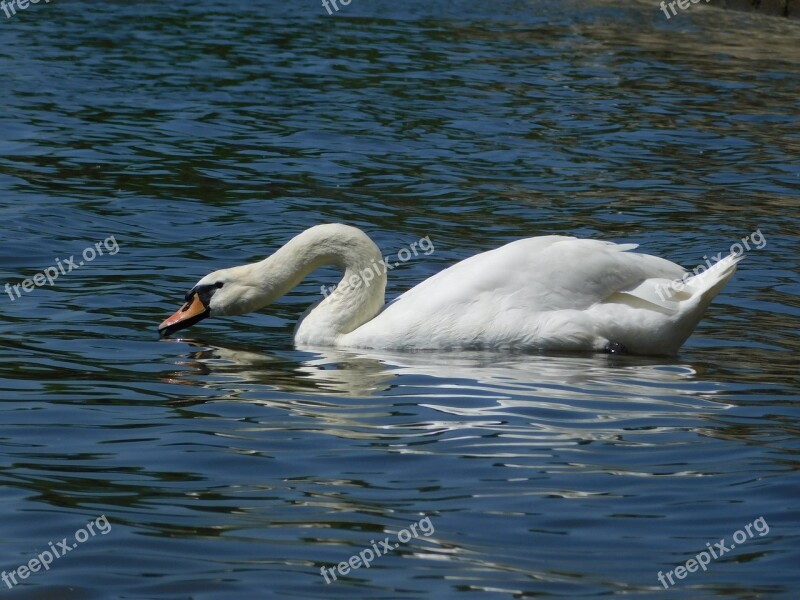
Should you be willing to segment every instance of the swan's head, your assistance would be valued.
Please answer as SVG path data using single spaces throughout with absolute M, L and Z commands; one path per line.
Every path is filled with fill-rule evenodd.
M 159 333 L 163 337 L 189 327 L 210 316 L 228 316 L 245 314 L 258 309 L 269 303 L 265 298 L 265 290 L 254 285 L 246 266 L 216 271 L 202 278 L 185 296 L 185 302 L 181 308 L 159 325 Z

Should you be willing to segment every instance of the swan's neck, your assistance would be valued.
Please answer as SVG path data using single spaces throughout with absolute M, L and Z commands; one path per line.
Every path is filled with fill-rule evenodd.
M 298 235 L 264 261 L 251 266 L 257 271 L 249 278 L 257 280 L 261 288 L 259 308 L 270 304 L 293 289 L 310 273 L 323 266 L 336 266 L 343 270 L 344 274 L 335 291 L 311 307 L 303 316 L 297 326 L 295 336 L 297 342 L 313 345 L 333 345 L 339 336 L 349 333 L 376 316 L 383 307 L 385 299 L 386 275 L 380 250 L 370 238 L 357 228 L 336 224 L 316 226 Z

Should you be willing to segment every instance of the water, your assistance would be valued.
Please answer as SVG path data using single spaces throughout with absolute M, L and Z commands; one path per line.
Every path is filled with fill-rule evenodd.
M 99 243 L 104 254 L 13 300 L 0 293 L 1 500 L 0 567 L 8 573 L 92 522 L 95 531 L 72 551 L 3 592 L 21 599 L 52 599 L 583 597 L 791 598 L 798 585 L 798 351 L 800 206 L 800 60 L 797 23 L 695 6 L 668 22 L 653 2 L 353 2 L 330 17 L 317 2 L 74 2 L 56 0 L 0 19 L 0 218 L 0 285 L 16 284 Z M 265 313 L 205 322 L 175 340 L 158 340 L 155 329 L 202 274 L 263 257 L 304 228 L 325 221 L 361 226 L 389 255 L 428 235 L 436 252 L 413 258 L 390 273 L 389 298 L 459 259 L 526 235 L 565 233 L 631 242 L 691 268 L 758 230 L 763 236 L 677 358 L 592 356 L 424 355 L 299 351 L 290 342 L 295 319 L 337 275 L 323 270 Z M 415 524 L 418 536 L 328 585 L 320 572 L 397 535 Z M 657 578 L 740 531 L 737 548 L 665 589 Z

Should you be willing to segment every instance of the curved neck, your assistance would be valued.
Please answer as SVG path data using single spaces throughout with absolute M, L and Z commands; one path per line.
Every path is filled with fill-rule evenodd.
M 386 275 L 380 250 L 368 236 L 357 228 L 338 224 L 328 224 L 313 227 L 298 235 L 265 260 L 250 266 L 257 272 L 250 274 L 262 288 L 262 307 L 268 305 L 294 288 L 310 273 L 323 266 L 337 266 L 345 272 L 335 291 L 310 308 L 301 318 L 294 333 L 298 343 L 327 345 L 332 344 L 338 336 L 348 333 L 375 317 L 383 307 L 385 300 Z

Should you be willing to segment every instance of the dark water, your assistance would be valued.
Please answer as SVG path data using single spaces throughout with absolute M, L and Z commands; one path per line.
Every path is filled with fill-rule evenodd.
M 0 593 L 22 599 L 136 599 L 501 597 L 794 598 L 798 577 L 799 389 L 800 25 L 695 6 L 668 22 L 653 2 L 372 2 L 356 0 L 331 17 L 318 2 L 79 2 L 53 0 L 0 19 L 0 286 L 19 283 L 100 243 L 103 255 L 17 298 L 0 293 L 0 426 L 2 497 L 0 569 L 11 572 L 92 521 L 95 535 L 12 589 L 0 582 Z M 390 272 L 390 298 L 454 261 L 523 236 L 564 233 L 640 243 L 643 249 L 692 267 L 758 230 L 766 243 L 752 251 L 676 359 L 588 356 L 314 354 L 293 349 L 290 332 L 298 314 L 337 278 L 332 269 L 317 273 L 267 313 L 205 322 L 178 340 L 158 340 L 154 329 L 196 280 L 211 270 L 261 258 L 311 224 L 339 221 L 362 227 L 388 255 L 428 235 L 436 250 Z M 419 536 L 328 585 L 319 572 L 414 524 Z M 751 525 L 749 539 L 665 591 L 656 574 L 673 569 Z M 435 531 L 419 535 L 425 515 Z

